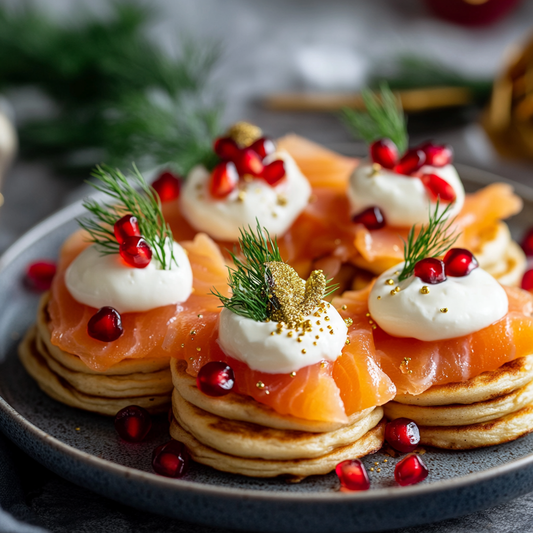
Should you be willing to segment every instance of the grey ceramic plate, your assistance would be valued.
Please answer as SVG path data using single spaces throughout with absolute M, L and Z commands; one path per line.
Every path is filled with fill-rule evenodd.
M 55 258 L 62 241 L 77 227 L 74 218 L 82 213 L 82 207 L 76 203 L 44 221 L 24 236 L 4 254 L 0 265 L 0 429 L 24 450 L 47 467 L 71 481 L 129 505 L 188 521 L 226 528 L 282 532 L 343 532 L 378 531 L 460 516 L 510 499 L 533 490 L 533 434 L 508 444 L 475 451 L 454 453 L 430 450 L 423 456 L 430 472 L 429 478 L 420 485 L 404 488 L 396 487 L 392 478 L 396 460 L 379 453 L 363 460 L 371 473 L 372 489 L 364 493 L 341 493 L 335 474 L 307 479 L 295 485 L 279 480 L 262 480 L 224 474 L 195 464 L 185 478 L 176 481 L 152 474 L 150 463 L 152 449 L 169 438 L 165 416 L 158 419 L 146 443 L 126 444 L 117 437 L 111 419 L 69 408 L 47 398 L 25 373 L 16 356 L 16 344 L 34 319 L 38 296 L 23 287 L 22 278 L 26 265 L 39 258 Z M 533 190 L 516 186 L 525 201 L 526 209 L 512 221 L 512 230 L 518 237 L 522 228 L 533 225 Z M 472 190 L 500 178 L 468 167 L 459 167 L 466 189 Z

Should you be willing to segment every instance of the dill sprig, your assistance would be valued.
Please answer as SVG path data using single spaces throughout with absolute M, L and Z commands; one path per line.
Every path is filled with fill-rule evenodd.
M 408 147 L 407 121 L 400 102 L 386 83 L 382 83 L 378 93 L 366 88 L 361 94 L 367 111 L 359 111 L 348 108 L 342 109 L 342 119 L 355 137 L 361 138 L 368 144 L 382 138 L 387 138 L 393 141 L 402 155 Z
M 448 221 L 448 214 L 452 204 L 449 204 L 439 215 L 439 202 L 437 201 L 434 212 L 432 212 L 430 207 L 429 217 L 429 221 L 427 225 L 421 225 L 418 235 L 415 236 L 415 225 L 410 229 L 407 241 L 404 241 L 404 265 L 399 277 L 400 281 L 407 279 L 413 273 L 416 263 L 424 258 L 441 256 L 452 247 L 460 235 L 455 233 L 455 229 L 450 230 L 456 218 Z
M 134 164 L 133 173 L 130 180 L 118 170 L 105 165 L 97 167 L 91 174 L 97 181 L 88 183 L 96 189 L 113 199 L 111 203 L 101 203 L 94 200 L 86 200 L 82 205 L 95 216 L 90 219 L 79 219 L 77 223 L 90 234 L 90 241 L 96 244 L 102 255 L 113 254 L 118 254 L 120 245 L 117 241 L 113 229 L 115 223 L 126 214 L 130 214 L 136 217 L 141 234 L 150 247 L 154 255 L 164 270 L 170 270 L 172 262 L 177 264 L 172 249 L 173 236 L 170 227 L 164 220 L 159 197 L 153 188 L 148 185 Z

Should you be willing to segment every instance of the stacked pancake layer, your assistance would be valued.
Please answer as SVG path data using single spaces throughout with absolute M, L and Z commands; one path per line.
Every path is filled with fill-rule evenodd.
M 71 406 L 98 413 L 113 416 L 121 409 L 130 405 L 138 405 L 153 413 L 166 411 L 170 405 L 172 385 L 168 359 L 152 360 L 124 360 L 104 372 L 91 370 L 78 356 L 62 351 L 51 343 L 47 307 L 49 295 L 45 294 L 41 300 L 38 312 L 36 325 L 30 328 L 19 348 L 19 356 L 28 373 L 35 379 L 42 390 L 54 399 Z
M 282 415 L 248 397 L 232 393 L 219 398 L 207 397 L 196 386 L 196 380 L 186 373 L 184 361 L 171 360 L 171 366 L 174 389 L 172 397 L 173 417 L 170 432 L 173 438 L 185 444 L 194 460 L 222 471 L 256 477 L 271 477 L 285 475 L 297 480 L 312 475 L 325 474 L 333 470 L 338 463 L 344 460 L 358 458 L 375 452 L 382 447 L 384 436 L 383 408 L 379 407 L 367 409 L 352 416 L 347 424 L 312 421 Z
M 471 449 L 509 442 L 533 431 L 533 354 L 512 361 L 493 371 L 484 373 L 465 382 L 434 386 L 418 396 L 403 394 L 397 395 L 395 400 L 384 406 L 386 416 L 392 419 L 404 417 L 414 420 L 419 426 L 422 444 L 447 449 Z

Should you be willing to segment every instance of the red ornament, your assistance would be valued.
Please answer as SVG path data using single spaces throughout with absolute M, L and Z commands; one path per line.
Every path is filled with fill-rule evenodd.
M 117 340 L 123 333 L 123 329 L 120 315 L 117 310 L 109 306 L 104 306 L 96 314 L 92 316 L 87 325 L 87 332 L 90 337 L 103 342 L 111 342 Z
M 156 473 L 167 477 L 176 478 L 182 477 L 188 468 L 190 460 L 189 455 L 183 443 L 173 440 L 159 446 L 153 451 L 152 458 L 152 465 L 153 469 Z
M 29 288 L 39 291 L 44 291 L 50 289 L 52 282 L 57 270 L 57 267 L 55 263 L 50 261 L 38 261 L 29 265 L 26 272 L 25 281 Z
M 451 163 L 453 159 L 453 149 L 448 145 L 438 145 L 428 142 L 418 147 L 423 150 L 425 154 L 426 158 L 425 164 L 437 167 L 442 167 Z
M 370 146 L 370 156 L 373 162 L 378 164 L 387 169 L 391 169 L 396 165 L 398 158 L 398 150 L 393 141 L 387 138 L 383 138 L 373 142 Z
M 421 168 L 425 163 L 426 157 L 424 151 L 420 149 L 415 148 L 407 151 L 406 153 L 394 167 L 394 172 L 404 175 L 409 175 L 415 172 Z
M 445 266 L 443 261 L 435 258 L 426 258 L 417 262 L 414 269 L 414 275 L 422 279 L 425 283 L 436 284 L 446 281 Z
M 521 245 L 522 249 L 523 249 L 526 256 L 533 256 L 533 228 L 530 228 L 522 240 Z
M 282 159 L 272 161 L 269 165 L 264 166 L 261 176 L 270 186 L 274 187 L 284 179 L 286 175 L 285 166 Z
M 253 176 L 259 176 L 263 173 L 263 168 L 262 158 L 253 150 L 248 148 L 241 151 L 235 162 L 239 175 L 242 176 L 246 174 L 249 174 Z
M 140 237 L 141 235 L 138 224 L 137 218 L 130 214 L 128 214 L 119 219 L 114 225 L 114 233 L 117 240 L 119 244 L 123 242 L 129 237 Z
M 446 181 L 436 174 L 424 174 L 420 178 L 433 202 L 439 200 L 444 203 L 449 203 L 454 202 L 456 198 L 456 194 L 452 186 Z
M 228 394 L 233 388 L 235 381 L 234 372 L 230 366 L 223 362 L 209 362 L 202 367 L 198 373 L 197 378 L 197 386 L 200 391 L 209 396 L 218 397 Z
M 222 160 L 227 161 L 234 161 L 240 154 L 241 150 L 237 144 L 232 138 L 228 137 L 223 137 L 215 140 L 214 145 L 214 151 Z
M 266 137 L 262 137 L 254 142 L 249 148 L 254 151 L 263 159 L 268 155 L 274 152 L 276 148 L 274 142 L 270 138 Z
M 179 197 L 181 188 L 181 180 L 177 175 L 169 171 L 163 171 L 152 184 L 153 187 L 159 196 L 161 202 L 165 203 L 176 199 Z
M 418 445 L 420 441 L 420 434 L 417 424 L 412 420 L 405 418 L 398 418 L 388 423 L 385 432 L 385 438 L 388 444 L 394 449 L 401 452 L 412 452 Z
M 212 172 L 209 184 L 209 191 L 212 197 L 219 199 L 222 199 L 229 195 L 236 187 L 239 181 L 239 176 L 234 163 L 226 161 L 218 164 Z
M 127 237 L 120 245 L 119 252 L 124 261 L 129 265 L 135 268 L 143 268 L 147 267 L 151 260 L 152 256 L 152 252 L 147 242 L 141 237 Z
M 479 266 L 478 262 L 474 255 L 468 250 L 460 248 L 453 248 L 448 251 L 444 257 L 445 271 L 447 276 L 458 277 L 463 277 L 467 275 Z
M 428 474 L 428 469 L 418 455 L 414 454 L 410 454 L 397 463 L 395 469 L 394 476 L 397 483 L 402 486 L 406 486 L 416 484 L 427 478 Z
M 530 269 L 525 272 L 521 282 L 521 288 L 527 291 L 533 291 L 533 269 Z
M 335 470 L 342 486 L 343 487 L 351 491 L 364 491 L 370 489 L 370 481 L 368 475 L 364 466 L 360 460 L 355 459 L 353 460 L 346 460 L 338 464 Z
M 362 224 L 369 230 L 375 230 L 383 228 L 386 224 L 385 218 L 380 208 L 376 206 L 372 206 L 353 216 L 352 218 L 352 222 Z
M 131 442 L 140 442 L 147 436 L 152 426 L 152 422 L 151 417 L 147 410 L 141 407 L 135 405 L 131 405 L 122 409 L 115 415 L 114 424 L 116 430 L 120 437 L 125 440 Z

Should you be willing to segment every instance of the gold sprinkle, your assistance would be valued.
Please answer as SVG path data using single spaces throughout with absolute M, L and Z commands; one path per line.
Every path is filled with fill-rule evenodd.
M 196 349 L 199 353 L 201 351 L 201 347 L 197 347 Z
M 345 322 L 347 326 L 351 326 L 353 324 L 353 320 L 352 318 L 349 318 L 345 319 Z
M 369 317 L 372 315 L 369 313 L 370 312 L 366 313 L 366 315 L 364 316 Z
M 422 294 L 429 294 L 430 292 L 430 291 L 429 287 L 425 286 L 423 286 L 420 290 L 419 292 Z
M 197 318 L 203 318 L 203 315 L 201 314 L 196 315 L 199 317 Z
M 273 331 L 269 334 L 272 336 L 276 335 L 275 334 L 275 332 Z
M 297 340 L 297 342 L 301 343 L 302 341 L 301 337 L 298 337 Z
M 343 305 L 342 308 L 342 310 L 347 310 L 347 305 Z
M 324 361 L 321 362 L 321 367 L 323 367 L 323 368 L 327 366 L 327 363 Z
M 332 335 L 334 335 L 334 331 L 332 328 L 329 333 Z
M 329 316 L 326 316 L 325 319 L 326 321 L 330 321 L 330 320 Z
M 448 308 L 444 307 L 445 308 L 440 308 L 440 312 L 442 313 L 446 313 L 448 312 Z
M 182 343 L 181 346 L 181 348 L 184 348 L 185 346 L 186 345 Z
M 385 462 L 385 463 L 389 461 L 386 459 L 384 459 L 383 462 Z
M 259 381 L 256 383 L 256 387 L 259 389 L 263 389 L 265 388 L 265 384 L 261 381 Z
M 293 331 L 289 331 L 287 334 L 288 337 L 292 337 L 293 335 Z
M 278 205 L 283 206 L 285 206 L 287 203 L 287 199 L 283 194 L 282 196 L 281 194 L 277 196 L 277 201 Z
M 377 163 L 373 163 L 372 166 L 371 170 L 369 174 L 369 177 L 372 177 L 378 174 L 381 169 L 381 165 L 380 165 Z
M 317 344 L 317 342 L 315 341 L 313 341 L 313 345 L 316 346 Z
M 197 334 L 196 330 L 191 330 L 190 335 L 195 335 Z
M 377 299 L 380 300 L 381 298 L 381 296 L 377 296 Z
M 394 291 L 397 293 L 401 291 L 401 289 L 398 285 L 397 287 L 395 287 Z
M 371 326 L 373 330 L 377 329 L 377 327 L 375 324 Z
M 293 378 L 296 376 L 296 372 L 294 371 L 290 373 L 290 377 Z
M 377 468 L 376 472 L 377 470 L 377 472 L 381 472 L 381 468 Z
M 265 394 L 268 395 L 270 394 L 269 390 L 265 390 Z
M 349 345 L 351 342 L 349 338 L 347 338 L 345 342 L 346 345 Z
M 278 216 L 276 212 L 272 212 L 271 216 L 274 218 L 277 218 Z
M 413 372 L 414 371 L 410 370 L 409 369 L 408 374 L 412 374 Z
M 320 328 L 319 331 L 322 332 L 324 331 L 323 328 Z
M 317 320 L 316 323 L 318 325 L 322 324 L 321 323 L 320 320 Z
M 395 290 L 393 288 L 390 292 L 391 295 L 393 295 L 397 294 Z
M 371 325 L 374 323 L 373 320 L 369 320 L 368 323 Z
M 306 354 L 306 352 L 307 354 L 306 349 L 302 349 L 301 352 L 302 354 Z
M 371 466 L 370 471 L 373 472 L 374 470 L 373 466 L 372 468 Z
M 80 427 L 76 427 L 75 429 L 76 431 L 80 431 L 81 428 Z
M 327 326 L 328 329 L 332 329 L 332 326 L 330 325 Z
M 374 465 L 377 465 L 375 466 L 379 465 L 379 462 L 374 462 Z
M 396 272 L 393 274 L 398 275 L 400 274 L 400 271 L 394 271 Z
M 394 280 L 392 279 L 387 279 L 385 282 L 386 285 L 394 285 Z
M 319 335 L 316 335 L 315 338 L 316 339 L 318 340 L 319 339 Z
M 193 357 L 189 357 L 189 360 L 193 361 L 195 359 Z
M 270 318 L 266 318 L 265 322 L 268 323 L 271 321 Z

